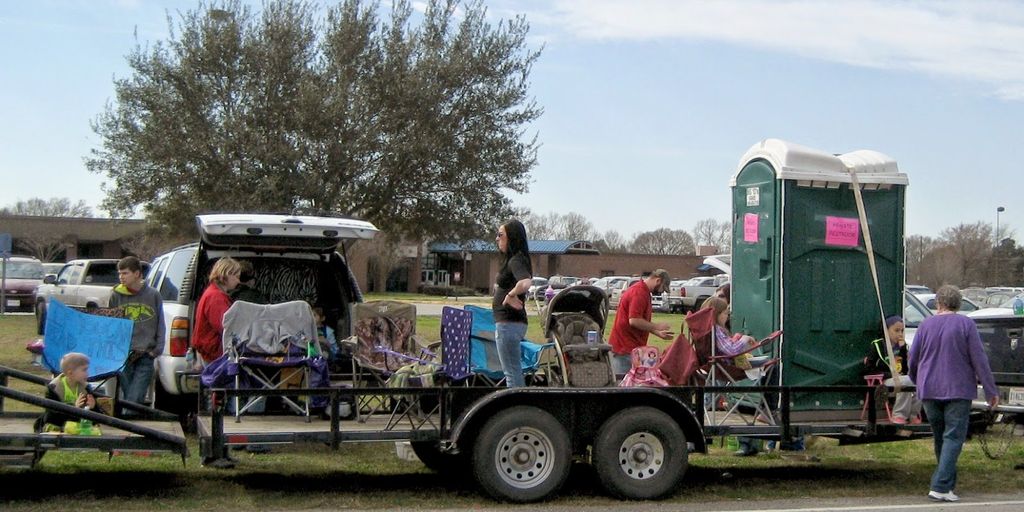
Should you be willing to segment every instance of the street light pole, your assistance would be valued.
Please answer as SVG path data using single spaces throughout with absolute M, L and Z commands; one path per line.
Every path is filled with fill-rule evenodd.
M 997 253 L 1000 241 L 1000 214 L 1006 209 L 1002 206 L 998 206 L 996 211 L 995 245 L 993 250 L 994 270 L 994 277 L 996 280 L 995 286 L 999 286 L 999 258 Z
M 999 206 L 996 210 L 997 215 L 996 216 L 995 244 L 996 248 L 999 246 L 1000 234 L 1000 213 L 1006 210 L 1003 206 Z

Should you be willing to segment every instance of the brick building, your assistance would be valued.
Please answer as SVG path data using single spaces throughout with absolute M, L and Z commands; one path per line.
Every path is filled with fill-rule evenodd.
M 566 275 L 580 277 L 600 277 L 614 275 L 636 275 L 659 268 L 665 268 L 674 279 L 683 279 L 706 273 L 709 269 L 699 270 L 705 256 L 685 255 L 601 254 L 590 242 L 575 240 L 530 240 L 529 245 L 534 273 L 538 276 Z M 428 246 L 426 255 L 420 262 L 422 280 L 430 281 L 427 277 L 434 276 L 433 283 L 444 284 L 443 274 L 447 276 L 447 284 L 463 286 L 485 292 L 489 290 L 502 262 L 502 257 L 492 242 L 474 241 L 463 245 L 448 243 L 433 243 Z
M 146 221 L 137 219 L 29 216 L 11 215 L 13 216 L 0 216 L 0 233 L 11 234 L 13 253 L 40 256 L 42 251 L 52 255 L 49 259 L 53 261 L 67 261 L 78 258 L 121 258 L 124 254 L 124 241 L 141 234 L 145 231 Z

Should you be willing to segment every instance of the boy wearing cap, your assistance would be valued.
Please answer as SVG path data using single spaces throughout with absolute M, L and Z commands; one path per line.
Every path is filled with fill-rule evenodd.
M 652 323 L 652 294 L 656 293 L 660 294 L 668 290 L 670 280 L 668 272 L 663 269 L 659 269 L 631 286 L 622 294 L 609 340 L 613 353 L 612 362 L 613 370 L 617 376 L 624 375 L 630 370 L 631 364 L 630 353 L 635 348 L 647 345 L 648 335 L 652 333 L 665 340 L 671 340 L 673 333 L 669 331 L 669 325 L 664 323 Z

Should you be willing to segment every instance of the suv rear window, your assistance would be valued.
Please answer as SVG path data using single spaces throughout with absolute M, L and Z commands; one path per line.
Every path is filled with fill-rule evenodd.
M 175 253 L 170 257 L 170 262 L 165 272 L 163 272 L 159 289 L 161 296 L 164 301 L 179 302 L 179 286 L 184 280 L 189 264 L 195 253 L 194 249 L 189 250 L 182 250 Z

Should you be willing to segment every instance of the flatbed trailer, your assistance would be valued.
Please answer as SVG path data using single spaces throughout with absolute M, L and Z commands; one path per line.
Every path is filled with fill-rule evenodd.
M 440 472 L 472 472 L 485 492 L 500 500 L 515 502 L 541 501 L 555 493 L 564 482 L 573 461 L 593 463 L 605 489 L 615 496 L 631 499 L 656 499 L 676 489 L 684 477 L 690 453 L 706 453 L 713 436 L 742 436 L 785 441 L 799 436 L 814 435 L 838 439 L 842 445 L 906 440 L 931 436 L 928 424 L 904 425 L 880 421 L 874 397 L 878 388 L 863 386 L 770 387 L 742 387 L 743 395 L 767 394 L 786 404 L 797 394 L 857 392 L 869 402 L 862 420 L 861 409 L 810 414 L 780 407 L 766 425 L 750 412 L 705 411 L 704 394 L 736 393 L 737 387 L 694 387 L 568 388 L 546 387 L 504 388 L 449 386 L 426 388 L 351 388 L 264 390 L 208 389 L 213 407 L 196 420 L 203 462 L 208 464 L 226 455 L 230 446 L 254 444 L 277 445 L 312 442 L 338 450 L 343 443 L 355 442 L 408 441 L 425 466 Z M 309 420 L 300 415 L 233 415 L 226 405 L 236 398 L 328 395 L 328 411 L 336 410 L 344 396 L 363 404 L 351 419 L 328 416 Z
M 805 434 L 833 438 L 846 445 L 915 439 L 932 435 L 929 424 L 906 425 L 889 423 L 875 398 L 885 396 L 881 388 L 866 386 L 713 386 L 573 388 L 555 387 L 502 388 L 442 385 L 434 387 L 385 388 L 205 389 L 211 406 L 195 418 L 202 464 L 225 460 L 230 446 L 314 443 L 338 451 L 345 443 L 407 441 L 423 463 L 434 471 L 474 475 L 483 490 L 496 499 L 513 502 L 539 501 L 554 495 L 563 484 L 574 461 L 593 464 L 604 488 L 614 496 L 629 499 L 653 499 L 667 495 L 683 483 L 690 453 L 706 453 L 713 437 L 738 436 L 785 441 Z M 178 453 L 184 461 L 189 454 L 180 426 L 168 416 L 159 421 L 127 421 L 73 408 L 8 386 L 9 376 L 45 385 L 40 377 L 0 366 L 0 458 L 9 465 L 31 467 L 49 450 L 136 451 Z M 359 404 L 350 419 L 331 414 L 311 416 L 296 414 L 234 414 L 228 406 L 235 398 L 278 397 L 307 400 L 316 395 L 328 397 L 327 411 L 338 411 L 343 400 Z M 88 418 L 104 428 L 102 437 L 36 433 L 30 427 L 38 413 L 4 411 L 5 398 Z M 780 404 L 767 423 L 757 420 L 755 409 L 726 411 L 704 407 L 705 397 L 723 394 L 764 397 Z M 816 394 L 853 393 L 863 397 L 868 406 L 854 410 L 791 411 L 786 403 Z M 1019 413 L 1012 425 L 1024 423 Z

